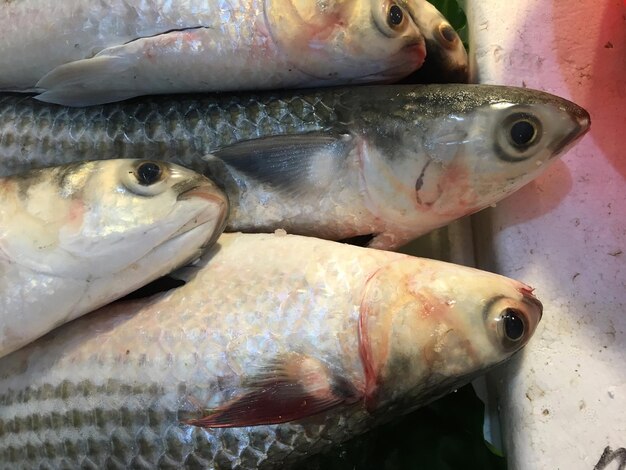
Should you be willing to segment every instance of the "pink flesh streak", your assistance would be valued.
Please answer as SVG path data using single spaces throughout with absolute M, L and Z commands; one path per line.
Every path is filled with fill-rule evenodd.
M 370 334 L 367 323 L 368 319 L 369 309 L 365 299 L 362 299 L 360 308 L 359 325 L 359 352 L 365 376 L 365 386 L 363 392 L 366 409 L 371 413 L 376 405 L 376 394 L 378 386 L 380 368 L 375 367 L 373 353 L 370 341 Z M 379 268 L 367 278 L 366 287 L 380 270 Z

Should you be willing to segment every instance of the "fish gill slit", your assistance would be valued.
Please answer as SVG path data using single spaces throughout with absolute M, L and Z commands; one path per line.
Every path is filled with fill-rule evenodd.
M 182 28 L 175 28 L 168 30 L 156 33 L 152 35 L 142 36 L 135 38 L 123 43 L 123 45 L 127 45 L 140 40 L 152 38 L 177 32 L 187 32 L 195 30 L 204 29 L 213 29 L 213 27 L 205 25 L 199 25 L 197 26 L 188 27 Z

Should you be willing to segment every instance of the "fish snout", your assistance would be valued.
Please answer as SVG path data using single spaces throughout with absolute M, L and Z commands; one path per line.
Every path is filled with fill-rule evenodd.
M 543 314 L 543 305 L 539 299 L 534 295 L 534 289 L 528 286 L 524 285 L 518 289 L 523 297 L 522 301 L 528 308 L 533 321 L 538 324 L 541 319 Z
M 568 113 L 572 123 L 572 129 L 555 147 L 553 158 L 562 153 L 573 145 L 577 141 L 581 138 L 590 130 L 591 122 L 591 117 L 587 110 L 573 103 L 572 102 L 568 109 Z

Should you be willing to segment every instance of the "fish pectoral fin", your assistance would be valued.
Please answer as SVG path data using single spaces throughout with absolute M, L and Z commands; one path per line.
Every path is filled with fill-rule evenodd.
M 243 141 L 222 148 L 212 153 L 228 167 L 260 183 L 291 194 L 300 194 L 308 188 L 314 187 L 316 191 L 322 192 L 336 178 L 340 169 L 346 165 L 346 158 L 354 146 L 354 139 L 351 135 L 331 132 L 314 132 L 298 135 L 281 135 Z
M 253 379 L 247 387 L 248 391 L 239 397 L 214 410 L 202 418 L 185 421 L 186 424 L 207 428 L 223 428 L 278 424 L 306 418 L 323 412 L 340 405 L 350 405 L 360 400 L 361 395 L 349 381 L 333 372 L 326 363 L 310 356 L 293 353 L 276 360 L 259 375 Z
M 45 90 L 34 98 L 41 101 L 69 106 L 87 106 L 126 99 L 137 95 L 137 91 L 116 89 L 120 85 L 119 80 L 115 81 L 116 76 L 128 70 L 132 65 L 132 59 L 128 57 L 113 56 L 105 54 L 68 63 L 57 67 L 42 77 L 36 85 L 37 90 Z

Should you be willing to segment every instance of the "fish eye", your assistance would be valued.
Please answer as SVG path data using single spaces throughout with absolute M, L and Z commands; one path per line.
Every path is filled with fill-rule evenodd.
M 518 300 L 503 296 L 499 296 L 494 298 L 485 305 L 484 316 L 487 326 L 490 331 L 490 337 L 494 345 L 506 352 L 514 352 L 523 346 L 531 336 L 534 330 L 533 313 L 538 306 L 532 302 L 528 303 L 525 299 Z
M 442 42 L 448 47 L 454 46 L 458 38 L 458 35 L 452 26 L 447 23 L 443 23 L 439 25 L 439 30 L 440 36 L 443 40 Z
M 526 315 L 523 310 L 509 306 L 500 309 L 495 320 L 498 340 L 503 347 L 507 350 L 516 350 L 524 341 L 528 337 L 527 332 L 528 328 Z
M 165 191 L 169 186 L 169 177 L 171 173 L 169 166 L 165 163 L 149 161 L 143 161 L 131 160 L 121 168 L 121 182 L 124 187 L 131 192 L 137 195 L 146 197 L 155 196 Z
M 501 320 L 504 326 L 503 329 L 504 334 L 508 340 L 515 342 L 519 341 L 524 335 L 525 328 L 523 316 L 519 311 L 513 308 L 506 308 L 501 314 Z
M 530 145 L 534 140 L 536 136 L 537 131 L 533 123 L 524 119 L 522 119 L 513 123 L 510 129 L 510 136 L 511 142 L 514 146 L 519 147 L 524 147 Z
M 388 23 L 390 27 L 395 29 L 402 24 L 404 18 L 404 14 L 402 10 L 398 5 L 394 3 L 390 7 L 388 13 Z
M 516 162 L 525 160 L 536 154 L 536 146 L 542 141 L 543 129 L 540 120 L 529 112 L 516 112 L 506 117 L 498 127 L 496 132 L 498 136 L 496 146 L 497 156 L 504 161 Z
M 139 164 L 135 171 L 135 175 L 140 185 L 147 186 L 152 185 L 158 182 L 162 176 L 163 172 L 160 166 L 153 162 L 144 162 Z

